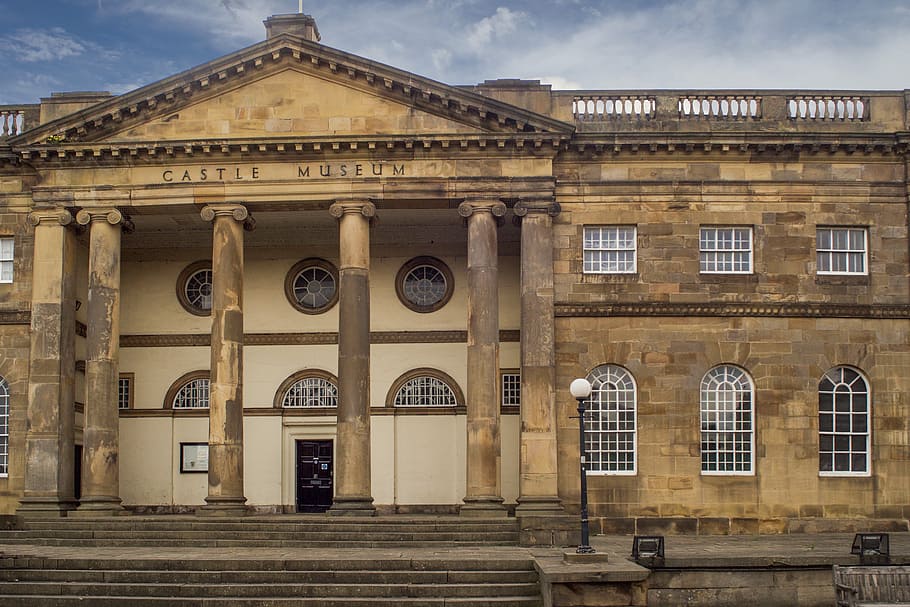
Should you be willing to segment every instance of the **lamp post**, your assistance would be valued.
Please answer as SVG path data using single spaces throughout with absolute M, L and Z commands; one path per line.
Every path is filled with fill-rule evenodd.
M 594 553 L 595 549 L 589 545 L 589 527 L 587 503 L 586 460 L 585 429 L 585 401 L 592 394 L 592 385 L 587 379 L 579 378 L 572 381 L 570 385 L 570 392 L 578 403 L 579 434 L 581 499 L 581 542 L 575 552 L 581 554 Z

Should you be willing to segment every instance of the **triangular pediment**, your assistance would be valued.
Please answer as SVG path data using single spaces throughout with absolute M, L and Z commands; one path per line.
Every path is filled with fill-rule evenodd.
M 571 135 L 574 126 L 543 115 L 377 63 L 287 34 L 282 35 L 33 129 L 9 141 L 14 146 L 93 144 L 137 144 L 145 142 L 188 142 L 299 138 L 425 138 L 482 135 L 530 137 L 548 135 L 558 138 Z
M 477 134 L 485 131 L 481 126 L 453 119 L 440 113 L 423 110 L 383 95 L 312 74 L 292 66 L 274 71 L 210 98 L 176 107 L 162 116 L 133 125 L 104 137 L 108 142 L 126 142 L 285 137 L 380 136 L 431 134 Z

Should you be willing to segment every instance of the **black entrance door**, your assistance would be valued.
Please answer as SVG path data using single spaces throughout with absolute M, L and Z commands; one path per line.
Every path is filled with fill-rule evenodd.
M 332 474 L 333 444 L 332 440 L 297 440 L 296 444 L 297 512 L 324 512 L 332 505 L 333 493 Z

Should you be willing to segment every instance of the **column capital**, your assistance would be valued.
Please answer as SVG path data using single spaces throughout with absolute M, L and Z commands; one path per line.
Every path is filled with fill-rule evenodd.
M 123 214 L 119 209 L 113 208 L 90 208 L 80 210 L 76 216 L 77 223 L 84 226 L 93 222 L 104 221 L 112 225 L 116 225 L 120 224 L 123 231 L 130 232 L 134 229 L 134 225 L 129 216 Z
M 339 219 L 346 214 L 361 214 L 365 217 L 371 220 L 375 217 L 376 209 L 375 204 L 368 200 L 338 200 L 330 206 L 329 211 L 333 218 Z
M 46 209 L 32 212 L 29 216 L 29 222 L 36 227 L 42 224 L 49 223 L 55 223 L 62 226 L 67 226 L 73 223 L 73 216 L 67 209 Z
M 513 208 L 514 215 L 520 218 L 524 217 L 530 213 L 545 213 L 551 217 L 557 216 L 561 211 L 560 204 L 552 198 L 544 198 L 540 199 L 522 199 L 516 202 Z
M 203 207 L 200 214 L 203 220 L 208 221 L 212 221 L 217 217 L 230 217 L 237 221 L 243 223 L 245 231 L 252 231 L 255 227 L 255 220 L 244 205 L 238 204 L 214 204 Z
M 476 200 L 467 200 L 458 205 L 458 214 L 462 217 L 467 219 L 475 213 L 490 212 L 495 218 L 500 218 L 504 216 L 506 212 L 506 205 L 502 202 L 498 200 L 480 199 Z

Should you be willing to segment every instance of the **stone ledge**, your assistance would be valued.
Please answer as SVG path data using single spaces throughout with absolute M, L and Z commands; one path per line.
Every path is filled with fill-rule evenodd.
M 592 532 L 604 535 L 775 535 L 794 534 L 880 532 L 910 532 L 910 520 L 903 518 L 803 518 L 789 517 L 765 518 L 725 517 L 591 517 Z

